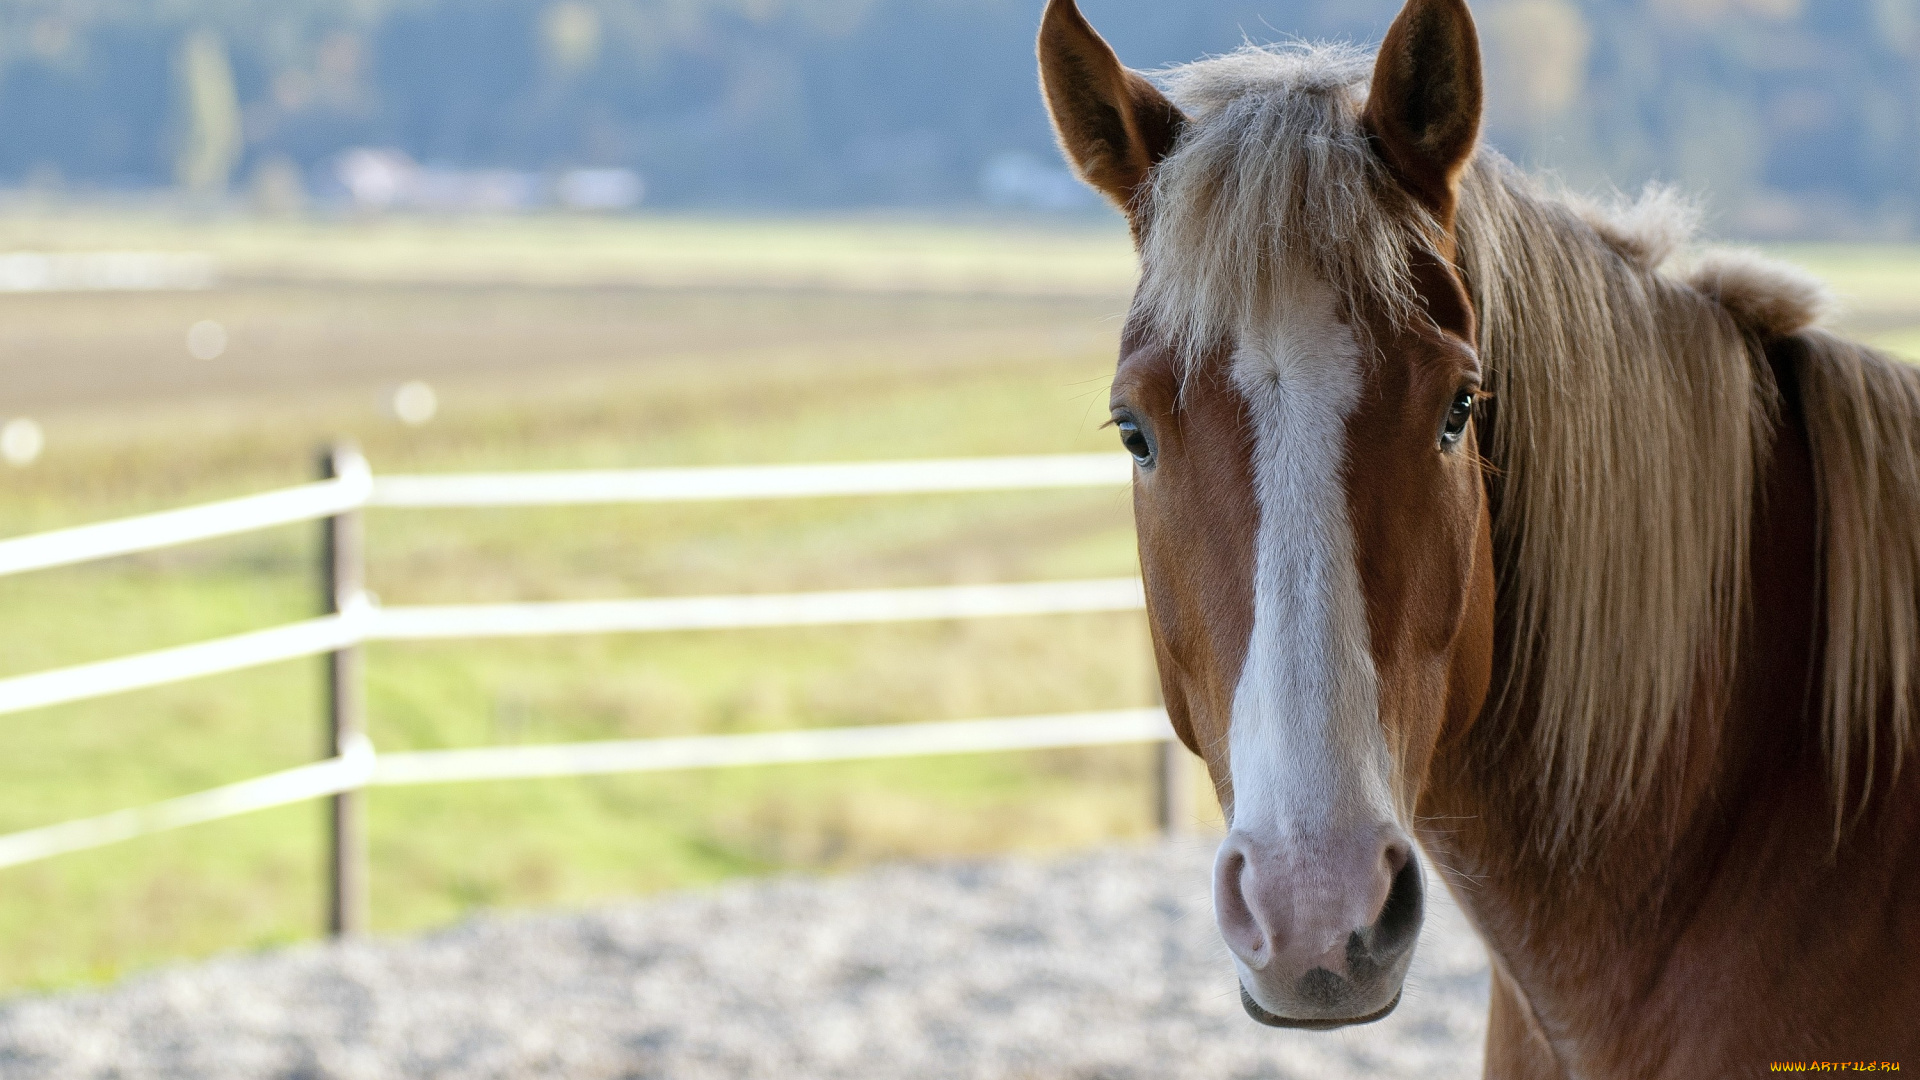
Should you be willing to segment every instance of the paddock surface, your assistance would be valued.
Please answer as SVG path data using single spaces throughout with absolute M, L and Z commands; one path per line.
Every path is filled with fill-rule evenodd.
M 1478 1076 L 1488 978 L 1483 950 L 1430 875 L 1428 924 L 1402 1006 L 1383 1023 L 1328 1034 L 1261 1029 L 1243 1015 L 1206 895 L 1209 843 L 1119 848 L 1059 859 L 897 866 L 827 880 L 789 876 L 581 913 L 485 917 L 424 938 L 301 947 L 155 972 L 106 991 L 17 999 L 0 1005 L 0 1076 L 8 1080 L 179 1078 L 396 1078 L 644 1078 L 1020 1080 L 1459 1078 Z

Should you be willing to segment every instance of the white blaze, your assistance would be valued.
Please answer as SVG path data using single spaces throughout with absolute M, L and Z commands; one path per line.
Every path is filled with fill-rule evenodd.
M 1234 830 L 1305 853 L 1354 827 L 1394 822 L 1387 749 L 1378 723 L 1377 686 L 1364 600 L 1358 577 L 1344 483 L 1346 423 L 1362 392 L 1362 352 L 1354 333 L 1338 317 L 1333 290 L 1317 281 L 1292 283 L 1272 319 L 1246 336 L 1233 361 L 1233 379 L 1249 406 L 1256 437 L 1254 467 L 1259 519 L 1255 553 L 1253 627 L 1232 707 L 1229 746 Z

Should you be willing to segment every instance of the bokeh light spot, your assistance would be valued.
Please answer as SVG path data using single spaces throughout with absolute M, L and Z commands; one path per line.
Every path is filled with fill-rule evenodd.
M 438 411 L 438 402 L 436 393 L 427 383 L 415 380 L 401 385 L 395 390 L 391 402 L 392 414 L 402 422 L 410 426 L 421 426 L 432 420 Z
M 39 424 L 30 418 L 15 418 L 0 427 L 0 454 L 10 466 L 26 467 L 38 459 L 44 447 L 44 434 Z
M 228 333 L 222 324 L 211 320 L 202 320 L 193 324 L 187 332 L 186 343 L 188 353 L 197 360 L 213 360 L 224 354 L 228 345 Z

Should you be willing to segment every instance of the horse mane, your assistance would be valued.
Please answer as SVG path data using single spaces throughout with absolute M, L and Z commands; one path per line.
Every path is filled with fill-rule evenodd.
M 1709 254 L 1677 274 L 1669 260 L 1693 242 L 1696 214 L 1686 201 L 1658 188 L 1636 202 L 1604 204 L 1554 193 L 1484 148 L 1465 172 L 1456 222 L 1458 261 L 1479 316 L 1479 348 L 1495 401 L 1481 447 L 1491 465 L 1499 621 L 1514 646 L 1491 700 L 1509 724 L 1525 713 L 1550 814 L 1540 838 L 1549 849 L 1580 851 L 1607 823 L 1646 804 L 1664 765 L 1687 753 L 1688 717 L 1727 707 L 1748 609 L 1749 532 L 1781 405 L 1766 350 L 1792 347 L 1818 487 L 1825 613 L 1820 711 L 1838 821 L 1862 765 L 1870 787 L 1876 756 L 1886 749 L 1896 765 L 1909 746 L 1920 653 L 1920 372 L 1815 328 L 1823 293 L 1800 273 L 1745 253 Z M 1313 273 L 1355 304 L 1372 302 L 1394 318 L 1422 317 L 1407 261 L 1413 249 L 1435 247 L 1439 225 L 1391 181 L 1360 126 L 1372 57 L 1344 46 L 1291 45 L 1243 49 L 1155 74 L 1191 122 L 1145 193 L 1139 312 L 1191 360 L 1257 321 L 1289 273 Z M 1879 717 L 1891 710 L 1890 747 L 1880 747 Z
M 1895 774 L 1910 751 L 1920 711 L 1915 665 L 1920 659 L 1920 370 L 1816 328 L 1791 338 L 1818 486 L 1824 569 L 1826 679 L 1822 688 L 1823 738 L 1835 789 L 1844 801 L 1853 774 L 1861 776 L 1859 807 L 1867 806 L 1884 752 Z M 1875 719 L 1886 712 L 1888 747 L 1878 745 L 1883 733 Z
M 1498 470 L 1494 524 L 1499 619 L 1514 645 L 1497 701 L 1530 714 L 1545 786 L 1557 801 L 1555 842 L 1582 841 L 1616 814 L 1644 804 L 1699 707 L 1719 711 L 1727 705 L 1743 617 L 1753 503 L 1773 427 L 1776 391 L 1763 358 L 1726 306 L 1658 268 L 1685 234 L 1673 200 L 1664 194 L 1623 214 L 1544 196 L 1506 164 L 1483 155 L 1464 183 L 1458 225 L 1460 260 L 1480 317 L 1480 347 L 1496 405 L 1486 453 Z

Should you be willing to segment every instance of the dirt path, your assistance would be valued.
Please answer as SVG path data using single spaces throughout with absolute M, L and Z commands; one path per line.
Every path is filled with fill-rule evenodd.
M 1329 1034 L 1267 1031 L 1242 1015 L 1204 893 L 1210 851 L 1198 844 L 1116 849 L 1059 860 L 897 867 L 831 880 L 795 878 L 749 883 L 587 913 L 486 918 L 419 940 L 382 940 L 234 958 L 149 975 L 107 992 L 20 1000 L 0 1006 L 0 1078 L 534 1078 L 948 1078 L 1026 1080 L 1449 1078 L 1478 1076 L 1487 980 L 1483 952 L 1452 905 L 1436 900 L 1402 1007 L 1381 1024 Z

